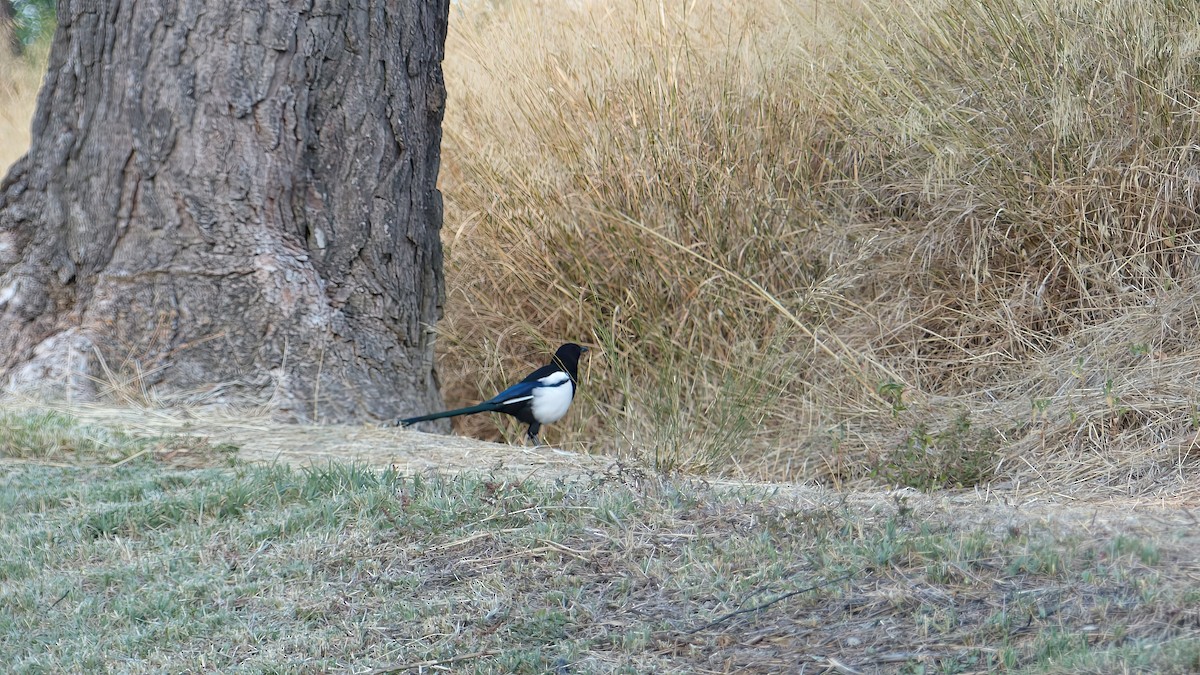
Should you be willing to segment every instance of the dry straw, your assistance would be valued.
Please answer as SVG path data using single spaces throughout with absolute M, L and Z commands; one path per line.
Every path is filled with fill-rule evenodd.
M 30 143 L 31 120 L 46 61 L 46 44 L 33 45 L 23 57 L 12 56 L 5 45 L 0 45 L 0 177 L 27 151 Z
M 710 0 L 673 3 L 618 2 L 457 4 L 447 51 L 448 110 L 444 151 L 449 301 L 443 333 L 442 380 L 452 385 L 450 399 L 476 399 L 538 360 L 558 337 L 589 338 L 604 348 L 588 372 L 582 411 L 569 417 L 567 441 L 641 453 L 664 465 L 777 478 L 841 481 L 883 476 L 904 482 L 954 485 L 961 460 L 986 461 L 985 480 L 1042 489 L 1152 493 L 1179 490 L 1196 462 L 1197 399 L 1196 286 L 1197 89 L 1200 82 L 1200 8 L 1193 3 L 1022 0 L 845 4 L 803 2 L 739 3 Z M 888 464 L 898 457 L 939 467 L 946 475 L 913 475 Z M 476 434 L 492 423 L 469 421 Z

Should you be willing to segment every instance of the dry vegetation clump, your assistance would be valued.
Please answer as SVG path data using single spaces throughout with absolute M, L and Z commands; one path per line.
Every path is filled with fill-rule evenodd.
M 15 57 L 5 48 L 0 48 L 0 178 L 7 173 L 9 167 L 27 152 L 30 143 L 31 121 L 48 54 L 48 41 L 42 41 L 29 47 L 22 57 Z
M 1061 490 L 1085 485 L 1141 493 L 1181 486 L 1183 472 L 1196 466 L 1200 237 L 1197 221 L 1200 5 L 1170 1 L 1097 3 L 1021 0 L 893 3 L 736 3 L 719 0 L 673 3 L 618 2 L 457 4 L 447 50 L 448 107 L 444 147 L 448 297 L 441 366 L 451 401 L 487 394 L 563 338 L 589 339 L 604 348 L 588 369 L 584 396 L 564 435 L 599 449 L 642 452 L 663 467 L 737 472 L 779 479 L 857 480 L 873 476 L 916 485 L 969 485 L 998 480 Z M 899 457 L 922 475 L 897 475 Z

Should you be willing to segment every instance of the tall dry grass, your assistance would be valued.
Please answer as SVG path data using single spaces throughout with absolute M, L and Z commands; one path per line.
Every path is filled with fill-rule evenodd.
M 10 166 L 18 160 L 28 150 L 30 143 L 31 123 L 38 93 L 44 72 L 48 50 L 48 39 L 32 46 L 20 57 L 13 57 L 6 47 L 0 49 L 0 176 L 6 174 Z
M 662 464 L 791 479 L 843 480 L 898 473 L 888 462 L 900 456 L 952 471 L 965 455 L 1008 483 L 1146 490 L 1175 485 L 1196 465 L 1198 344 L 1196 191 L 1200 181 L 1196 91 L 1200 91 L 1200 5 L 1175 1 L 970 0 L 855 3 L 612 0 L 608 2 L 457 4 L 447 48 L 448 109 L 444 145 L 448 298 L 440 364 L 450 399 L 474 400 L 540 359 L 560 339 L 586 339 L 602 348 L 587 371 L 584 395 L 563 434 L 569 443 L 642 454 Z

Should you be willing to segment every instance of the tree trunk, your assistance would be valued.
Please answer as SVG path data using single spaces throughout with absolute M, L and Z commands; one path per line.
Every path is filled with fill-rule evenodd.
M 11 0 L 0 0 L 0 43 L 6 44 L 9 51 L 13 56 L 20 56 L 23 52 L 23 45 L 17 33 L 15 21 L 16 17 L 15 11 Z
M 32 148 L 0 185 L 0 371 L 10 388 L 53 387 L 87 395 L 92 382 L 116 380 L 160 396 L 222 397 L 232 394 L 266 395 L 273 409 L 293 418 L 332 421 L 386 418 L 440 404 L 433 364 L 431 327 L 440 316 L 442 303 L 441 198 L 436 186 L 445 89 L 441 70 L 449 0 L 173 0 L 60 0 L 48 71 L 34 118 Z

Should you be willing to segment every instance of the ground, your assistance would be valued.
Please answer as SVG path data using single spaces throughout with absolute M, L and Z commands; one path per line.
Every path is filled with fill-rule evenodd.
M 0 548 L 18 553 L 0 564 L 0 649 L 20 671 L 105 670 L 145 672 L 207 669 L 282 672 L 993 672 L 1191 672 L 1200 666 L 1200 535 L 1189 504 L 1133 499 L 1100 503 L 1008 492 L 838 491 L 816 486 L 764 484 L 653 474 L 629 459 L 596 458 L 546 447 L 532 450 L 390 428 L 276 426 L 262 420 L 206 417 L 158 410 L 81 408 L 56 413 L 10 402 L 0 418 Z

